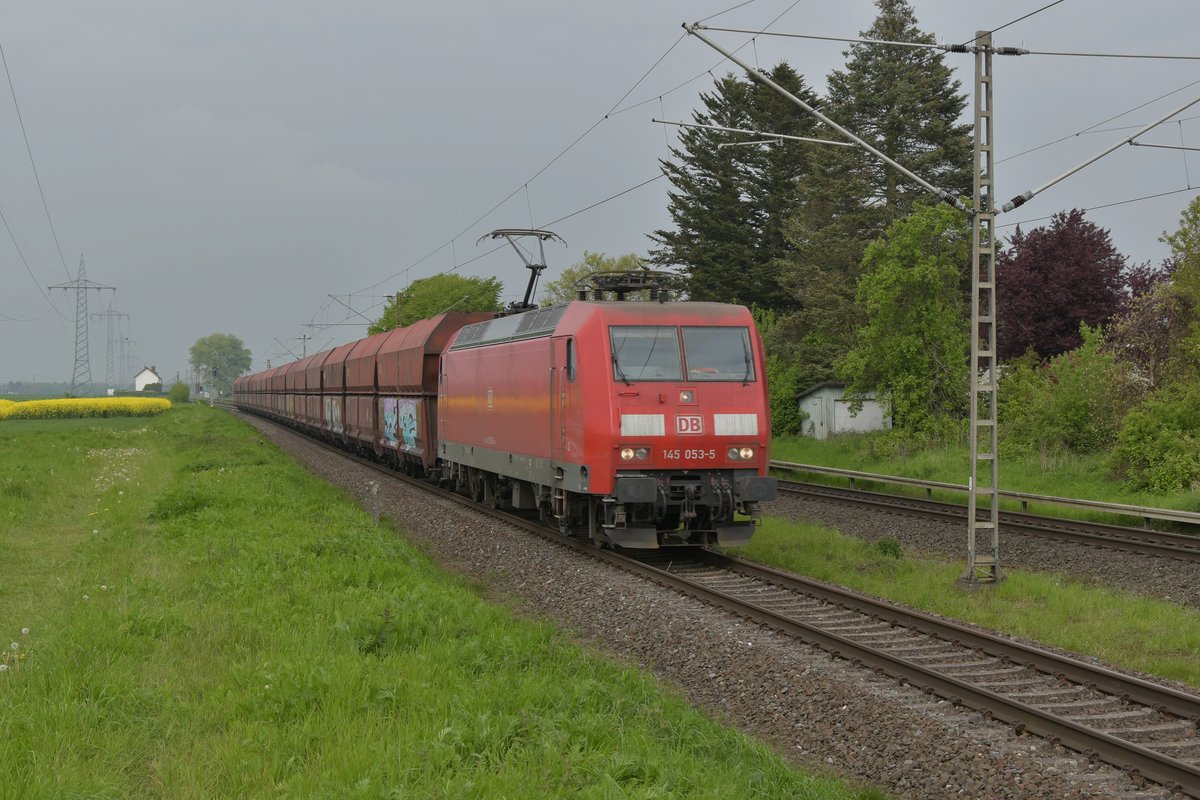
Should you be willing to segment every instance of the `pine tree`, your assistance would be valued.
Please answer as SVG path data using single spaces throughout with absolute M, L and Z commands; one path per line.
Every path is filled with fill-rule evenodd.
M 834 378 L 834 362 L 851 348 L 862 312 L 854 297 L 866 248 L 894 222 L 910 213 L 915 201 L 929 202 L 928 192 L 860 148 L 823 146 L 800 184 L 800 207 L 785 229 L 793 250 L 780 266 L 780 282 L 799 299 L 799 309 L 778 325 L 778 344 L 796 352 L 798 372 L 813 382 Z M 845 67 L 830 74 L 825 114 L 934 185 L 964 195 L 971 193 L 971 126 L 958 122 L 967 101 L 940 51 L 863 43 L 850 46 Z M 934 38 L 918 28 L 914 12 L 906 0 L 877 0 L 879 15 L 863 38 L 933 44 Z
M 933 185 L 965 196 L 971 194 L 971 125 L 958 123 L 967 102 L 941 51 L 892 45 L 855 43 L 846 52 L 848 59 L 845 70 L 836 70 L 828 76 L 830 115 L 834 120 Z M 862 206 L 882 211 L 882 227 L 909 213 L 914 201 L 928 199 L 927 191 L 861 148 L 840 150 L 837 154 L 849 162 L 850 172 L 842 187 Z M 877 0 L 879 13 L 871 28 L 862 34 L 863 38 L 887 41 L 935 44 L 934 36 L 919 29 L 914 11 L 906 0 Z
M 651 237 L 658 245 L 650 254 L 655 264 L 681 266 L 688 277 L 690 297 L 700 300 L 727 300 L 767 308 L 787 308 L 795 303 L 779 282 L 774 263 L 790 249 L 783 231 L 787 219 L 797 210 L 800 200 L 796 183 L 806 170 L 810 145 L 784 140 L 768 145 L 744 145 L 749 136 L 687 127 L 680 135 L 680 146 L 672 149 L 673 160 L 660 162 L 675 189 L 669 193 L 669 210 L 676 229 L 655 231 Z M 715 93 L 700 95 L 705 110 L 693 113 L 695 123 L 799 136 L 814 136 L 815 120 L 784 98 L 752 79 L 728 75 L 717 82 Z M 774 81 L 811 104 L 817 99 L 791 67 L 781 63 L 768 73 Z

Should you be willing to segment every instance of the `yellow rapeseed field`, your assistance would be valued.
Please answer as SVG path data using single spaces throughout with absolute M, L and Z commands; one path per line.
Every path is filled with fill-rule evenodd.
M 113 397 L 97 398 L 80 398 L 41 400 L 18 402 L 0 400 L 0 420 L 11 419 L 41 419 L 124 416 L 150 416 L 171 408 L 170 400 L 163 398 Z

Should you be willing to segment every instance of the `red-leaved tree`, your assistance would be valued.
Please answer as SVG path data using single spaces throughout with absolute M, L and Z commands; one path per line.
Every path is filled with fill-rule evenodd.
M 1080 323 L 1094 327 L 1107 321 L 1123 306 L 1125 282 L 1121 276 L 1126 260 L 1111 243 L 1108 231 L 1084 219 L 1082 209 L 1053 215 L 1051 224 L 1024 233 L 1018 228 L 996 260 L 998 320 L 997 336 L 1000 359 L 1018 357 L 1031 349 L 1044 359 L 1074 349 L 1081 344 Z

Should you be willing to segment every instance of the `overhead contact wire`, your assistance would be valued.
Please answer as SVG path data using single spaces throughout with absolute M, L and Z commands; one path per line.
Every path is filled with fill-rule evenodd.
M 987 32 L 991 34 L 1015 24 L 1031 17 L 1063 2 L 1065 0 L 1054 0 L 1054 1 L 1034 11 L 1028 13 L 1020 17 L 991 30 Z M 978 36 L 963 43 L 962 46 L 967 46 L 976 42 L 981 37 Z

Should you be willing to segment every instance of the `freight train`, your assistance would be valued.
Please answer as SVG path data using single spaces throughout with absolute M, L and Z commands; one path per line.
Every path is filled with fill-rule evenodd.
M 565 533 L 624 548 L 743 544 L 750 539 L 759 516 L 759 503 L 776 498 L 776 480 L 768 476 L 769 416 L 762 344 L 748 309 L 723 303 L 667 301 L 665 292 L 652 299 L 643 291 L 590 292 L 590 298 L 512 314 L 449 312 L 235 380 L 235 405 L 450 488 L 494 507 L 532 512 Z

